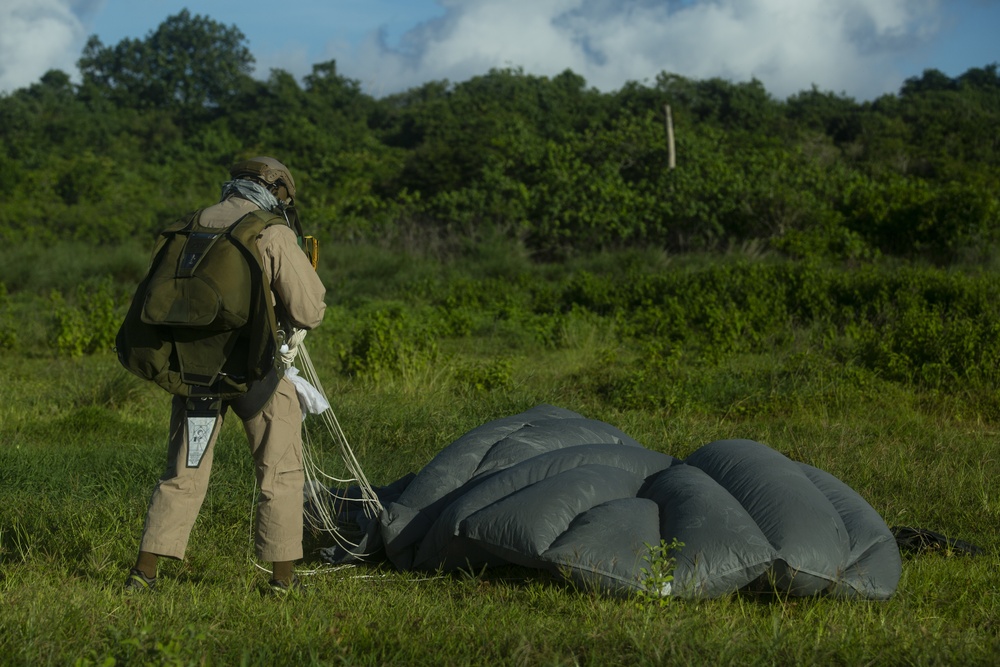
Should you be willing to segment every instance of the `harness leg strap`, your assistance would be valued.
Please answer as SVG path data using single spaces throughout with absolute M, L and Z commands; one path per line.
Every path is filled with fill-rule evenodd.
M 244 395 L 226 402 L 226 406 L 232 408 L 234 413 L 244 422 L 258 413 L 267 405 L 277 388 L 283 374 L 276 368 L 272 368 L 262 379 L 250 384 L 248 390 Z

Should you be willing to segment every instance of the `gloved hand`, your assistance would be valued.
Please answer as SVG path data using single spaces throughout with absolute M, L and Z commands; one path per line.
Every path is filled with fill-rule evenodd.
M 284 344 L 280 347 L 279 354 L 284 368 L 288 368 L 292 366 L 299 351 L 299 346 L 306 336 L 307 330 L 303 329 L 292 329 L 292 333 Z

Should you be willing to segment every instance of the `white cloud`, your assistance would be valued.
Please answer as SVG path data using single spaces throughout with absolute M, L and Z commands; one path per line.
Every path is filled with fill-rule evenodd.
M 699 80 L 718 76 L 740 82 L 756 77 L 779 99 L 815 85 L 863 99 L 895 91 L 904 79 L 917 73 L 904 62 L 923 62 L 929 43 L 946 32 L 944 25 L 959 7 L 995 5 L 996 0 L 437 0 L 437 17 L 411 27 L 397 40 L 389 41 L 388 28 L 369 30 L 361 42 L 354 37 L 367 21 L 412 0 L 382 0 L 363 12 L 350 13 L 350 39 L 346 30 L 323 28 L 347 16 L 334 2 L 309 5 L 316 16 L 308 41 L 275 31 L 271 22 L 262 21 L 263 0 L 246 0 L 241 22 L 241 15 L 214 16 L 227 24 L 232 21 L 251 30 L 247 33 L 257 62 L 256 76 L 266 78 L 272 67 L 303 76 L 313 63 L 336 59 L 339 73 L 358 80 L 369 92 L 381 96 L 442 78 L 458 83 L 493 68 L 522 67 L 527 73 L 554 76 L 568 67 L 602 90 L 616 90 L 629 80 L 651 82 L 663 70 Z M 94 26 L 112 30 L 104 42 L 115 43 L 121 36 L 141 37 L 163 20 L 140 10 L 134 0 L 0 0 L 0 92 L 35 83 L 49 69 L 62 69 L 78 80 L 76 67 L 87 34 Z M 216 3 L 191 0 L 192 13 L 217 12 Z M 322 16 L 320 6 L 329 9 L 330 16 Z
M 75 63 L 79 56 L 85 37 L 84 27 L 73 11 L 73 3 L 69 0 L 1 0 L 0 5 L 0 84 L 0 91 L 11 91 L 37 82 L 44 73 L 51 69 L 59 69 L 75 77 L 76 71 Z
M 695 2 L 675 0 L 463 0 L 439 0 L 446 15 L 413 28 L 396 44 L 387 44 L 375 33 L 358 49 L 333 53 L 345 71 L 376 93 L 403 89 L 434 79 L 464 80 L 494 67 L 521 67 L 532 74 L 553 75 L 569 68 L 603 91 L 617 89 L 628 80 L 652 81 L 662 70 L 697 79 L 719 76 L 741 82 L 757 77 L 773 95 L 781 98 L 813 86 L 866 99 L 896 88 L 904 76 L 893 66 L 897 56 L 922 45 L 937 31 L 938 0 L 701 0 Z

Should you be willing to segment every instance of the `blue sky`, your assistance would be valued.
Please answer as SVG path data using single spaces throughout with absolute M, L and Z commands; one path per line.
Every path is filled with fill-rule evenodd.
M 414 87 L 431 80 L 462 81 L 495 67 L 519 67 L 532 74 L 553 75 L 570 68 L 599 90 L 616 90 L 628 81 L 650 82 L 663 70 L 696 79 L 720 77 L 735 81 L 760 80 L 775 97 L 782 98 L 813 86 L 862 100 L 897 91 L 904 80 L 933 67 L 955 77 L 970 68 L 1000 62 L 1000 0 L 285 0 L 281 2 L 253 0 L 0 0 L 0 91 L 6 92 L 35 83 L 48 69 L 60 69 L 78 79 L 75 63 L 88 36 L 96 34 L 106 46 L 127 38 L 144 38 L 168 17 L 183 9 L 241 29 L 256 60 L 258 78 L 265 78 L 273 67 L 300 77 L 310 72 L 313 64 L 335 59 L 341 74 L 359 81 L 367 92 L 379 96 Z

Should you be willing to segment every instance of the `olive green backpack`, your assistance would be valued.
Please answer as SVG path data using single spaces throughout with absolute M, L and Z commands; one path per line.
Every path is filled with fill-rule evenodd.
M 270 290 L 265 278 L 257 241 L 263 229 L 273 224 L 285 224 L 281 217 L 261 211 L 252 212 L 225 229 L 204 227 L 199 224 L 200 210 L 161 232 L 149 270 L 136 291 L 124 321 L 116 335 L 116 351 L 121 364 L 137 376 L 151 380 L 172 394 L 187 397 L 213 396 L 225 400 L 243 396 L 252 383 L 265 377 L 274 368 L 278 331 Z

